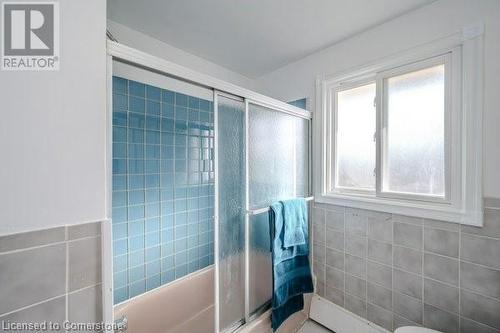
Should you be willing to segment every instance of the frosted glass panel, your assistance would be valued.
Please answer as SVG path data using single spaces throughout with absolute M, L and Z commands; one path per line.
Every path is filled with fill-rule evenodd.
M 338 105 L 337 118 L 337 126 L 336 147 L 337 151 L 336 186 L 338 187 L 370 190 L 374 190 L 375 186 L 375 178 L 376 148 L 374 140 L 374 136 L 376 129 L 376 109 L 374 105 L 375 93 L 376 95 L 375 83 L 373 83 L 350 89 L 344 90 L 337 93 L 337 101 Z
M 251 216 L 249 224 L 250 230 L 250 278 L 249 297 L 250 311 L 254 312 L 272 298 L 272 261 L 270 249 L 270 241 L 269 218 L 267 212 L 262 214 Z
M 219 95 L 218 100 L 218 162 L 219 202 L 219 316 L 220 331 L 223 331 L 244 318 L 244 283 L 245 279 L 244 258 L 245 180 L 244 113 L 245 104 Z
M 249 111 L 249 176 L 250 208 L 269 206 L 272 202 L 283 199 L 304 196 L 308 191 L 308 120 L 303 119 L 270 109 L 252 104 L 249 104 Z
M 296 197 L 305 197 L 309 195 L 308 187 L 309 135 L 309 121 L 304 119 L 267 108 L 250 104 L 248 117 L 249 157 L 249 202 L 250 208 L 258 208 L 268 206 L 276 201 Z M 249 295 L 250 315 L 258 310 L 269 301 L 272 295 L 272 265 L 270 249 L 270 237 L 268 213 L 264 213 L 250 217 L 250 250 Z
M 444 196 L 445 190 L 445 180 L 444 165 L 445 161 L 444 134 L 444 65 L 440 65 L 387 79 L 388 113 L 387 142 L 387 167 L 385 177 L 384 190 L 389 191 L 439 196 Z

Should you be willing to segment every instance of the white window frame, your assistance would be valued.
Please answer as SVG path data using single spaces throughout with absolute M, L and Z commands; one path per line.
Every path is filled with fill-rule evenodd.
M 314 176 L 314 194 L 317 202 L 439 220 L 479 226 L 483 225 L 482 188 L 482 120 L 483 98 L 483 24 L 477 24 L 464 28 L 461 32 L 378 61 L 372 64 L 338 74 L 318 77 L 316 84 L 318 111 L 314 119 L 313 158 L 315 163 Z M 429 196 L 410 193 L 406 194 L 383 191 L 383 181 L 382 161 L 385 157 L 387 106 L 384 104 L 387 78 L 431 67 L 439 64 L 445 64 L 445 197 Z M 376 104 L 377 120 L 375 137 L 376 141 L 376 186 L 374 191 L 369 191 L 335 187 L 336 163 L 336 92 L 370 83 L 376 82 Z

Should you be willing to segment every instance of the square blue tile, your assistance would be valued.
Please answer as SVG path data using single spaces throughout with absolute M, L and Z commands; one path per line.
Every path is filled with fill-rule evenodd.
M 157 101 L 161 101 L 161 90 L 160 88 L 149 85 L 147 85 L 146 88 L 146 97 L 149 99 Z
M 137 97 L 131 96 L 129 96 L 129 104 L 128 109 L 130 112 L 134 112 L 142 114 L 145 113 L 145 100 L 146 99 Z
M 112 83 L 113 87 L 113 92 L 115 93 L 124 94 L 128 94 L 128 82 L 126 79 L 119 77 L 114 76 L 113 79 Z
M 162 102 L 165 103 L 174 104 L 175 102 L 175 94 L 173 91 L 167 90 L 162 90 Z
M 175 93 L 175 104 L 176 106 L 180 106 L 187 107 L 188 105 L 188 96 L 184 94 L 180 93 Z
M 136 96 L 144 98 L 145 96 L 145 85 L 141 83 L 134 81 L 129 81 L 129 94 L 135 96 Z

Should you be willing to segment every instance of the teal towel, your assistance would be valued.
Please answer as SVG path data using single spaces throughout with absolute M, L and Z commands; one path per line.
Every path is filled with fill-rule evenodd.
M 304 243 L 290 247 L 285 247 L 283 243 L 284 238 L 285 226 L 288 223 L 284 206 L 284 202 L 277 202 L 271 206 L 269 215 L 272 259 L 273 267 L 273 284 L 272 313 L 271 318 L 273 331 L 276 331 L 279 326 L 292 314 L 302 309 L 304 304 L 303 298 L 303 294 L 313 292 L 313 287 L 308 255 L 309 253 L 308 236 L 307 209 L 303 210 L 305 219 L 300 224 L 304 238 Z
M 307 210 L 306 203 L 305 199 L 301 198 L 299 199 L 294 199 L 282 201 L 283 207 L 284 223 L 283 246 L 287 248 L 299 245 L 302 245 L 306 243 L 303 227 L 307 222 Z

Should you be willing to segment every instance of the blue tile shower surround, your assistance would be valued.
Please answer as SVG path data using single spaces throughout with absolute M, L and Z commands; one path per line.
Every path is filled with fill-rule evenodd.
M 287 103 L 297 107 L 304 109 L 307 109 L 307 99 L 305 98 L 301 98 L 303 99 L 299 99 L 292 101 L 291 101 Z
M 118 303 L 213 264 L 214 204 L 214 149 L 213 102 L 118 77 L 113 77 L 113 254 L 114 304 Z

